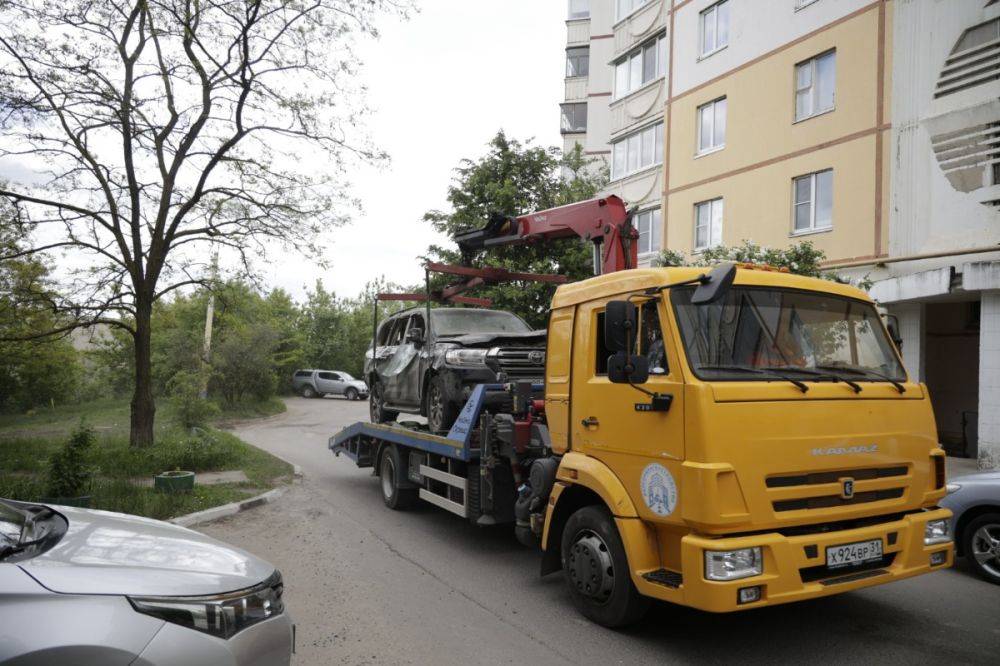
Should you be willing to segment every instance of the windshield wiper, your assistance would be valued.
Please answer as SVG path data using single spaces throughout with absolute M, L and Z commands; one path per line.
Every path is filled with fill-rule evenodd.
M 856 394 L 861 392 L 862 388 L 859 384 L 844 377 L 831 372 L 820 372 L 817 370 L 832 370 L 832 368 L 825 366 L 817 366 L 817 369 L 799 367 L 795 366 L 781 366 L 774 369 L 785 371 L 792 371 L 799 372 L 813 376 L 819 379 L 829 379 L 835 382 L 842 382 L 848 385 Z
M 873 370 L 860 368 L 851 366 L 830 365 L 815 366 L 819 369 L 824 369 L 832 371 L 836 371 L 847 372 L 859 376 L 874 377 L 890 383 L 895 387 L 897 391 L 901 394 L 905 393 L 906 387 L 898 381 L 884 374 Z
M 759 368 L 746 366 L 732 365 L 703 365 L 698 367 L 699 370 L 739 371 L 748 373 L 769 375 L 774 376 L 789 382 L 795 386 L 803 393 L 808 392 L 809 388 L 805 383 L 776 370 L 769 368 Z

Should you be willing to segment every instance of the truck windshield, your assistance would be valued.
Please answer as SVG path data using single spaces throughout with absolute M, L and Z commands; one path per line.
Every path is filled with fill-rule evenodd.
M 431 312 L 433 330 L 437 336 L 448 336 L 470 334 L 493 333 L 526 333 L 531 331 L 526 323 L 518 317 L 510 313 L 502 311 L 467 309 L 438 309 Z
M 719 302 L 700 306 L 691 304 L 693 289 L 672 290 L 671 298 L 690 365 L 698 378 L 710 380 L 775 380 L 772 371 L 803 373 L 796 378 L 808 380 L 808 375 L 843 373 L 855 381 L 905 381 L 905 373 L 875 309 L 870 303 L 829 294 L 768 288 L 734 287 Z

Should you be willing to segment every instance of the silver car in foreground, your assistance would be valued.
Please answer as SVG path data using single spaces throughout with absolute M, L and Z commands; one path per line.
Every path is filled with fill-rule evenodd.
M 116 513 L 0 500 L 0 663 L 16 665 L 71 664 L 75 666 L 154 665 L 288 665 L 293 651 L 294 628 L 282 602 L 282 579 L 276 568 L 248 553 L 184 528 L 158 521 Z
M 1000 470 L 963 476 L 951 480 L 947 486 L 949 493 L 940 504 L 953 512 L 952 531 L 956 544 L 956 554 L 965 557 L 974 571 L 986 580 L 1000 585 Z

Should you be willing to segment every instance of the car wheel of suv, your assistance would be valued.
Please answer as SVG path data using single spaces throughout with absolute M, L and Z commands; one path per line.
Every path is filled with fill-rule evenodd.
M 426 408 L 428 425 L 431 431 L 435 433 L 443 433 L 448 431 L 457 417 L 458 413 L 456 406 L 447 399 L 443 379 L 439 377 L 433 377 L 430 382 L 428 391 Z
M 401 479 L 405 477 L 406 467 L 403 461 L 404 457 L 397 446 L 391 445 L 383 453 L 380 466 L 381 488 L 385 505 L 394 510 L 402 510 L 408 508 L 414 504 L 418 496 L 417 488 L 400 488 Z
M 610 512 L 603 506 L 592 505 L 580 509 L 570 516 L 563 531 L 561 544 L 564 575 L 575 603 L 582 614 L 594 622 L 609 628 L 621 627 L 639 620 L 649 607 L 649 599 L 640 594 L 631 580 L 627 557 L 618 531 Z
M 372 382 L 369 395 L 370 419 L 372 423 L 388 423 L 394 421 L 398 415 L 396 411 L 387 410 L 384 405 L 384 399 L 383 388 L 381 384 L 377 382 Z
M 984 579 L 995 584 L 1000 584 L 1000 514 L 992 513 L 978 516 L 966 526 L 962 535 L 963 543 L 963 551 L 976 573 Z
M 301 393 L 302 397 L 309 399 L 317 397 L 317 393 L 313 387 L 308 385 L 302 388 Z
M 348 400 L 353 401 L 357 400 L 359 395 L 357 390 L 353 387 L 349 387 L 345 392 L 345 396 Z

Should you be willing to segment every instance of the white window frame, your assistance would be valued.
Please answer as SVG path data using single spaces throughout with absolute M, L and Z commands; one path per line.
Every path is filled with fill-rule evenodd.
M 589 78 L 590 47 L 589 46 L 574 46 L 566 49 L 566 78 Z M 586 59 L 587 57 L 587 74 L 579 74 L 571 75 L 570 73 L 571 51 L 585 51 L 587 52 Z M 572 57 L 578 58 L 582 57 L 580 54 Z
M 619 4 L 618 0 L 615 0 L 615 23 L 619 22 L 627 18 L 647 5 L 652 1 L 650 0 L 630 0 L 631 8 L 623 14 L 619 14 Z
M 664 120 L 659 121 L 623 136 L 611 143 L 612 154 L 611 165 L 612 169 L 611 182 L 618 181 L 646 170 L 662 166 L 664 157 Z M 652 147 L 653 158 L 651 163 L 642 163 L 642 152 L 647 131 L 652 133 Z M 624 151 L 624 171 L 620 174 L 616 168 L 616 151 L 620 145 Z M 633 169 L 628 166 L 632 160 L 628 150 L 635 145 L 639 151 L 635 159 L 636 165 Z
M 612 71 L 614 94 L 613 99 L 616 101 L 626 97 L 665 77 L 667 64 L 666 43 L 666 33 L 663 32 L 641 44 L 613 62 Z M 655 52 L 655 70 L 652 78 L 647 81 L 643 82 L 642 77 L 646 51 L 650 49 Z M 628 63 L 627 89 L 622 90 L 620 84 L 618 75 L 619 67 Z M 632 70 L 633 61 L 638 58 L 639 73 L 637 85 L 633 86 L 631 82 L 634 77 Z
M 834 170 L 829 168 L 792 178 L 792 186 L 791 201 L 792 205 L 791 230 L 791 236 L 805 235 L 833 230 L 833 174 Z M 830 219 L 822 225 L 817 224 L 816 215 L 818 194 L 817 190 L 818 176 L 830 172 L 830 202 Z M 796 227 L 797 213 L 798 206 L 809 205 L 809 226 L 801 229 Z M 801 202 L 797 201 L 797 184 L 804 179 L 809 179 L 809 200 Z
M 836 50 L 832 49 L 796 64 L 793 69 L 793 114 L 794 122 L 799 122 L 834 111 L 836 107 Z M 819 61 L 826 57 L 833 57 L 833 80 L 831 84 L 833 88 L 833 95 L 831 105 L 827 108 L 817 108 L 819 104 L 817 78 Z M 808 91 L 810 102 L 810 111 L 802 116 L 798 116 L 798 93 Z M 799 88 L 799 72 L 801 67 L 810 67 L 810 85 Z
M 725 148 L 726 144 L 725 136 L 728 126 L 728 103 L 726 95 L 701 105 L 696 108 L 696 148 L 695 152 L 696 156 L 704 155 L 716 152 Z M 706 109 L 711 109 L 712 115 L 712 142 L 707 148 L 702 148 L 703 129 L 702 118 L 702 112 Z M 718 129 L 716 121 L 717 120 L 716 105 L 721 103 L 725 103 L 723 133 L 723 137 L 721 142 L 716 142 Z
M 731 34 L 732 19 L 731 0 L 720 0 L 699 13 L 698 30 L 699 60 L 707 58 L 723 50 L 728 47 Z M 725 44 L 720 44 L 718 32 L 719 23 L 718 18 L 719 8 L 725 5 L 729 16 L 729 25 L 727 29 L 726 40 Z M 713 34 L 715 43 L 711 49 L 706 50 L 705 37 L 705 23 L 710 20 L 714 22 Z
M 634 216 L 636 230 L 640 236 L 637 240 L 638 253 L 639 257 L 644 258 L 649 257 L 658 253 L 662 244 L 662 207 L 655 207 L 640 211 Z M 649 225 L 645 233 L 649 236 L 649 249 L 644 251 L 641 245 L 643 233 L 642 224 L 645 223 Z
M 571 134 L 586 133 L 589 110 L 587 102 L 568 102 L 560 105 L 561 134 Z M 568 129 L 565 125 L 567 107 L 571 107 L 574 109 L 573 120 L 578 120 L 575 113 L 576 109 L 582 107 L 584 116 L 582 128 L 573 127 Z
M 574 1 L 580 1 L 578 0 L 567 0 L 568 7 L 567 12 L 568 20 L 581 20 L 590 18 L 590 1 L 586 0 L 587 9 L 586 9 L 585 13 L 574 15 L 573 10 Z
M 693 249 L 695 253 L 699 253 L 705 250 L 722 244 L 722 238 L 725 210 L 723 196 L 695 203 L 693 208 L 694 212 L 694 229 L 692 243 Z M 709 214 L 707 233 L 707 244 L 702 245 L 698 245 L 699 212 L 702 206 L 708 206 Z M 717 234 L 715 232 L 714 226 L 717 221 L 718 225 Z M 718 217 L 715 216 L 716 206 L 719 211 Z M 713 236 L 717 236 L 717 240 L 713 240 Z

